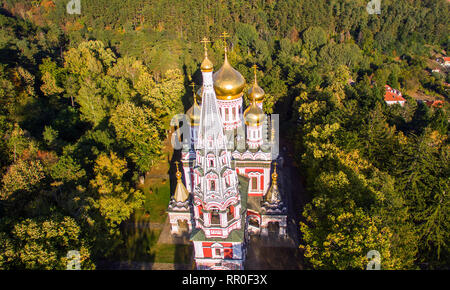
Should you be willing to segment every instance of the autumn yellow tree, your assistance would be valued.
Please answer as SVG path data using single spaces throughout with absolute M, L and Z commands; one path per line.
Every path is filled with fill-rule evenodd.
M 99 196 L 94 200 L 94 204 L 106 221 L 110 233 L 117 233 L 119 224 L 129 218 L 134 211 L 142 206 L 143 200 L 143 194 L 138 190 L 133 189 L 124 179 L 124 176 L 128 170 L 126 160 L 119 158 L 113 151 L 108 155 L 102 154 L 96 159 L 94 170 L 95 178 L 90 182 L 91 186 Z

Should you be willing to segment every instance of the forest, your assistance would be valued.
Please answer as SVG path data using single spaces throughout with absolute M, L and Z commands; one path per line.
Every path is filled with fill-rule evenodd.
M 368 250 L 377 249 L 382 256 L 382 269 L 448 269 L 450 264 L 449 138 L 449 75 L 447 71 L 431 72 L 438 57 L 445 56 L 450 44 L 449 3 L 444 0 L 381 0 L 381 14 L 368 14 L 366 0 L 240 0 L 218 1 L 166 0 L 154 1 L 132 0 L 81 0 L 81 14 L 67 14 L 66 0 L 1 0 L 0 12 L 0 269 L 66 269 L 68 250 L 80 250 L 82 269 L 95 269 L 101 259 L 114 259 L 125 243 L 122 226 L 145 202 L 145 195 L 136 185 L 161 159 L 164 141 L 169 137 L 170 119 L 176 114 L 185 112 L 192 104 L 191 82 L 201 85 L 200 63 L 203 57 L 202 37 L 210 38 L 209 55 L 217 69 L 221 66 L 224 48 L 219 36 L 223 30 L 230 34 L 229 61 L 249 81 L 254 76 L 250 66 L 257 63 L 259 84 L 265 91 L 264 112 L 279 114 L 284 129 L 281 133 L 295 148 L 295 163 L 305 182 L 308 196 L 299 227 L 302 239 L 299 245 L 308 269 L 366 269 Z M 407 104 L 388 106 L 383 97 L 386 84 L 402 92 Z M 424 95 L 434 100 L 444 100 L 443 106 L 435 107 L 417 100 Z

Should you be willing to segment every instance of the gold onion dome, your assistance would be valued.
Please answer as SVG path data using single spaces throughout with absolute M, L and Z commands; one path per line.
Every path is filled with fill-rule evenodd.
M 213 63 L 209 59 L 207 53 L 207 49 L 206 45 L 209 41 L 210 42 L 207 38 L 203 38 L 201 42 L 203 43 L 204 47 L 204 51 L 205 55 L 204 59 L 201 64 L 201 68 L 200 66 L 202 72 L 212 72 L 213 70 Z
M 192 106 L 190 107 L 186 113 L 190 120 L 191 126 L 198 126 L 200 125 L 201 109 L 197 102 L 196 94 L 194 94 L 194 102 Z
M 213 77 L 214 83 L 214 87 L 217 98 L 221 100 L 233 100 L 239 98 L 245 86 L 245 80 L 242 75 L 229 64 L 226 53 L 225 51 L 225 58 L 224 62 L 222 66 L 218 71 L 214 73 Z
M 256 101 L 254 97 L 253 96 L 251 105 L 245 110 L 244 115 L 244 120 L 246 125 L 251 126 L 257 126 L 261 125 L 265 117 L 265 115 L 263 111 L 256 103 Z
M 196 100 L 195 98 L 194 100 L 194 104 L 188 109 L 187 114 L 190 120 L 191 124 L 191 126 L 199 126 L 200 124 L 200 117 L 201 109 Z
M 177 180 L 177 184 L 174 195 L 174 200 L 178 202 L 185 202 L 189 197 L 189 193 L 183 183 L 181 179 L 182 175 L 178 167 L 178 162 L 174 162 L 176 163 L 177 170 L 176 174 Z
M 274 170 L 272 174 L 272 182 L 271 186 L 268 191 L 265 197 L 265 201 L 266 201 L 272 204 L 277 203 L 281 201 L 281 196 L 278 187 L 277 181 L 278 175 L 276 172 L 276 161 L 274 164 Z
M 209 59 L 207 55 L 205 53 L 205 57 L 201 64 L 201 71 L 206 72 L 212 72 L 213 70 L 213 64 Z
M 258 103 L 259 103 L 263 102 L 265 93 L 263 89 L 259 86 L 257 82 L 256 71 L 256 65 L 254 65 L 255 73 L 254 82 L 252 86 L 248 91 L 248 95 L 250 100 L 252 100 L 254 97 L 256 101 Z

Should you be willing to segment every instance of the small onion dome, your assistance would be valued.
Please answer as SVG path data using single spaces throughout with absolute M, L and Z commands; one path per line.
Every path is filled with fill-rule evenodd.
M 217 98 L 221 100 L 233 100 L 239 98 L 245 86 L 245 80 L 242 75 L 229 64 L 226 53 L 224 62 L 222 66 L 218 71 L 214 73 L 213 77 L 214 83 L 214 87 L 216 94 Z
M 256 103 L 255 97 L 254 99 L 253 97 L 251 105 L 245 110 L 244 115 L 245 124 L 248 126 L 257 126 L 261 125 L 265 117 L 265 115 L 263 111 Z
M 212 72 L 213 70 L 213 63 L 211 62 L 205 52 L 205 57 L 202 63 L 201 62 L 201 67 L 200 67 L 202 72 Z
M 274 171 L 272 174 L 272 182 L 271 186 L 268 191 L 265 197 L 265 201 L 266 201 L 271 204 L 275 204 L 280 202 L 281 200 L 281 196 L 278 188 L 277 181 L 278 175 L 276 172 L 276 162 L 274 165 Z
M 265 93 L 263 89 L 259 86 L 255 76 L 255 80 L 252 86 L 248 91 L 248 95 L 250 100 L 254 98 L 255 98 L 256 102 L 259 103 L 263 102 Z
M 191 126 L 199 126 L 200 124 L 201 109 L 197 102 L 195 95 L 194 97 L 194 102 L 192 106 L 190 107 L 186 113 L 190 120 Z
M 189 197 L 189 193 L 185 186 L 184 185 L 181 179 L 182 175 L 178 168 L 178 162 L 176 162 L 177 170 L 176 176 L 177 178 L 177 184 L 174 195 L 174 200 L 178 202 L 185 202 Z

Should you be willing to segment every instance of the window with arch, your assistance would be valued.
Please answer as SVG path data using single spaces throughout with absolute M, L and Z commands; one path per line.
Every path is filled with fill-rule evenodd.
M 220 214 L 218 210 L 219 209 L 212 209 L 211 214 L 211 225 L 219 225 L 220 223 Z
M 214 167 L 215 165 L 214 155 L 211 155 L 211 154 L 207 156 L 207 165 L 210 167 Z
M 234 106 L 232 109 L 232 120 L 236 120 L 236 109 Z
M 197 206 L 198 216 L 203 219 L 203 209 L 202 205 L 199 205 Z
M 225 108 L 225 121 L 229 121 L 229 109 L 227 108 Z
M 251 186 L 252 190 L 256 190 L 258 189 L 258 185 L 257 178 L 258 177 L 254 176 L 252 177 L 251 178 Z
M 230 221 L 233 219 L 234 219 L 235 211 L 234 206 L 229 206 L 227 209 L 227 220 Z
M 211 191 L 215 191 L 216 189 L 216 181 L 215 179 L 211 179 L 210 182 L 210 189 Z

